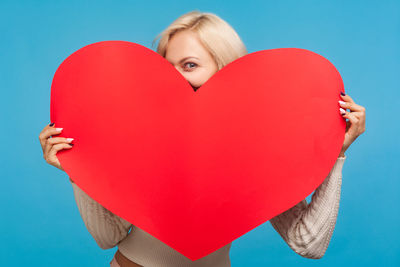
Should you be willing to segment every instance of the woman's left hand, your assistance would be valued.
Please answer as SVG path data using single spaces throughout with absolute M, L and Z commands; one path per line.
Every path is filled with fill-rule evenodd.
M 346 130 L 344 143 L 341 151 L 338 157 L 344 157 L 344 153 L 347 149 L 354 141 L 357 137 L 365 131 L 365 108 L 355 103 L 352 98 L 348 95 L 340 95 L 344 103 L 339 102 L 340 107 L 342 108 L 341 113 L 343 118 L 349 119 L 349 121 L 346 121 Z M 346 111 L 347 108 L 351 112 Z

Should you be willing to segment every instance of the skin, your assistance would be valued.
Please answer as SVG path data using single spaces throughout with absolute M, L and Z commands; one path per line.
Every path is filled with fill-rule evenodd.
M 195 90 L 202 86 L 208 79 L 218 71 L 217 65 L 210 53 L 202 44 L 195 33 L 189 30 L 185 30 L 177 33 L 169 40 L 165 58 L 179 71 Z M 346 120 L 346 128 L 345 139 L 339 157 L 345 157 L 344 153 L 357 137 L 365 131 L 365 108 L 355 103 L 349 95 L 344 96 L 340 95 L 341 99 L 344 103 L 337 103 L 343 110 L 350 109 L 341 116 Z M 56 155 L 59 150 L 72 148 L 71 143 L 73 141 L 63 137 L 52 137 L 62 133 L 53 126 L 46 125 L 38 136 L 43 150 L 43 156 L 47 163 L 64 171 Z M 117 250 L 115 257 L 121 267 L 139 267 L 141 266 L 131 261 Z
M 191 85 L 196 90 L 218 71 L 218 67 L 214 59 L 205 47 L 201 43 L 196 33 L 189 30 L 185 30 L 177 33 L 169 40 L 165 57 L 184 77 Z

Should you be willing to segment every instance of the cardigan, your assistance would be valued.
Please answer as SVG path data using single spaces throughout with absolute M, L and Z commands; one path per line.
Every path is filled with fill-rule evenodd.
M 86 227 L 100 248 L 109 249 L 117 246 L 121 253 L 130 260 L 145 267 L 209 267 L 216 266 L 227 267 L 231 266 L 229 254 L 232 242 L 208 255 L 194 262 L 141 229 L 109 211 L 89 196 L 71 180 L 75 199 L 81 216 Z M 338 158 L 328 175 L 312 195 L 310 204 L 305 199 L 284 212 L 270 219 L 269 222 L 293 251 L 306 258 L 318 259 L 323 256 L 330 242 L 336 222 L 341 192 L 342 176 L 342 169 L 346 156 Z

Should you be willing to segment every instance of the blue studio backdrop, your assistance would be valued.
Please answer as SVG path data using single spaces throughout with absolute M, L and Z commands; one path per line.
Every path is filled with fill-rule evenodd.
M 63 60 L 76 50 L 91 43 L 107 40 L 124 40 L 138 43 L 152 49 L 151 43 L 155 36 L 182 14 L 194 10 L 215 13 L 233 26 L 251 52 L 267 49 L 286 47 L 305 48 L 321 54 L 333 63 L 342 75 L 346 92 L 359 104 L 366 108 L 366 131 L 346 151 L 347 158 L 343 168 L 342 194 L 337 222 L 330 244 L 323 258 L 316 260 L 303 258 L 290 249 L 268 221 L 234 241 L 230 254 L 232 266 L 377 266 L 400 266 L 400 208 L 399 178 L 400 168 L 399 116 L 400 22 L 400 1 L 341 1 L 177 1 L 82 1 L 55 1 L 43 0 L 33 1 L 1 0 L 0 5 L 0 99 L 1 141 L 0 172 L 2 187 L 0 198 L 2 205 L 0 225 L 0 266 L 108 266 L 116 248 L 102 251 L 87 230 L 79 214 L 68 177 L 65 173 L 45 162 L 38 138 L 40 132 L 50 121 L 50 88 L 54 73 Z

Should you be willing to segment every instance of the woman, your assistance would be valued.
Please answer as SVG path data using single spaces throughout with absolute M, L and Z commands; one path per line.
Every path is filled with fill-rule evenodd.
M 343 93 L 339 105 L 339 109 L 344 119 L 348 119 L 344 143 L 342 149 L 334 166 L 324 181 L 316 190 L 309 205 L 305 198 L 295 206 L 270 220 L 274 228 L 294 251 L 304 257 L 317 259 L 323 256 L 330 241 L 336 221 L 340 198 L 342 171 L 342 167 L 346 157 L 344 153 L 350 145 L 359 135 L 365 131 L 365 108 L 355 103 L 350 96 Z M 181 16 L 160 34 L 161 38 L 158 45 L 157 52 L 168 60 L 184 77 L 192 86 L 195 91 L 225 65 L 238 58 L 247 54 L 246 48 L 237 34 L 231 26 L 214 14 L 194 11 Z M 75 198 L 81 215 L 88 230 L 101 248 L 108 249 L 118 245 L 118 249 L 110 265 L 124 267 L 141 266 L 230 266 L 229 252 L 231 243 L 205 257 L 193 262 L 152 236 L 121 218 L 113 214 L 91 198 L 84 192 L 72 182 Z M 44 128 L 39 137 L 43 150 L 45 160 L 50 164 L 63 170 L 56 156 L 59 150 L 72 148 L 72 139 L 60 137 L 50 137 L 58 134 L 62 131 L 54 127 L 53 123 Z

